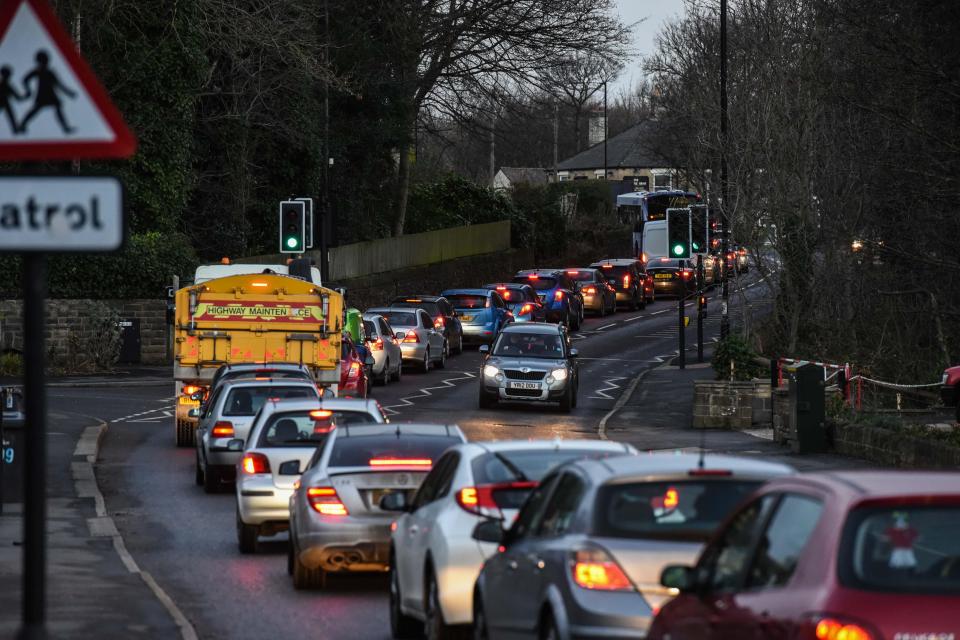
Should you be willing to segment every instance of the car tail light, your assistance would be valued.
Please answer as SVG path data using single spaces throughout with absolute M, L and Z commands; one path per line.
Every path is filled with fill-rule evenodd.
M 428 458 L 371 458 L 368 463 L 370 467 L 421 467 L 428 468 L 432 466 L 432 460 Z
M 533 280 L 538 280 L 539 278 L 540 277 L 536 274 L 530 274 L 528 277 L 528 279 Z
M 361 368 L 361 364 L 355 361 L 350 364 L 348 371 L 348 378 L 354 378 L 359 377 L 360 372 Z
M 563 299 L 564 295 L 563 291 L 559 290 L 555 292 L 555 298 L 557 301 L 561 301 Z
M 384 342 L 382 337 L 378 337 L 375 341 L 372 341 L 370 347 L 372 351 L 382 351 L 384 347 Z
M 630 275 L 625 275 L 623 279 L 623 284 L 624 288 L 628 288 L 630 285 L 630 279 L 631 281 Z
M 596 294 L 596 288 L 592 286 L 591 286 L 584 289 L 584 292 L 589 295 L 593 295 Z
M 799 637 L 821 640 L 875 640 L 879 637 L 870 632 L 864 624 L 830 614 L 812 615 L 808 630 Z
M 263 454 L 253 452 L 245 455 L 241 462 L 241 467 L 244 473 L 248 475 L 265 474 L 271 472 L 270 468 L 269 459 Z
M 211 435 L 215 437 L 234 437 L 234 428 L 232 423 L 228 421 L 217 421 L 211 430 Z
M 331 516 L 344 516 L 348 515 L 348 511 L 340 499 L 336 491 L 333 487 L 308 487 L 306 493 L 308 502 L 313 509 L 322 515 Z
M 501 492 L 522 491 L 528 492 L 537 486 L 538 482 L 528 481 L 521 482 L 502 483 L 463 488 L 456 494 L 456 500 L 460 507 L 469 512 L 480 516 L 496 518 L 502 518 L 501 507 L 497 500 L 497 493 Z
M 496 287 L 496 290 L 501 292 L 507 290 L 506 286 L 500 285 Z
M 681 270 L 681 276 L 684 280 L 688 280 L 692 275 L 692 271 L 684 269 L 685 270 Z
M 419 338 L 417 334 L 413 331 L 408 331 L 405 335 L 402 341 L 404 343 L 419 343 Z
M 641 253 L 641 258 L 640 258 L 643 263 L 647 263 L 649 259 L 649 256 L 644 252 Z
M 566 273 L 569 275 L 574 276 L 579 274 L 580 273 L 576 270 L 568 270 Z
M 434 321 L 434 328 L 437 329 L 441 329 L 445 327 L 445 318 L 442 316 L 438 316 Z
M 532 304 L 527 303 L 522 306 L 518 312 L 518 315 L 524 315 L 528 314 L 532 312 L 534 308 Z
M 629 579 L 613 558 L 605 551 L 601 549 L 586 549 L 575 552 L 572 567 L 573 578 L 576 584 L 583 588 L 594 590 L 619 591 L 630 591 L 635 590 Z

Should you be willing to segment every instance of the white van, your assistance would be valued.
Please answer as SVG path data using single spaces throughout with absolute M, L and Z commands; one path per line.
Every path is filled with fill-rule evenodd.
M 642 251 L 648 261 L 655 258 L 668 257 L 668 249 L 667 224 L 666 220 L 658 220 L 656 221 L 649 221 L 645 223 L 643 228 Z

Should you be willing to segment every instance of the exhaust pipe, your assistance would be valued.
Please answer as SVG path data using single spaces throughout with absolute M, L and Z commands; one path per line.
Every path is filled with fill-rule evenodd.
M 334 565 L 339 566 L 343 565 L 345 561 L 345 556 L 341 553 L 336 553 L 330 557 L 329 562 Z

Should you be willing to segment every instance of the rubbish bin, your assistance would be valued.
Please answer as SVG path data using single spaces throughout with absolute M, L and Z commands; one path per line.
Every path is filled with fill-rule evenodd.
M 140 319 L 136 318 L 129 319 L 125 318 L 119 321 L 119 325 L 121 334 L 121 345 L 118 363 L 123 364 L 137 364 L 141 362 L 141 346 Z
M 827 452 L 827 439 L 825 419 L 825 400 L 824 396 L 825 386 L 823 367 L 807 363 L 795 370 L 789 382 L 790 406 L 794 412 L 796 429 L 796 452 L 802 454 Z
M 17 503 L 23 501 L 24 423 L 22 388 L 16 387 L 0 387 L 0 405 L 3 409 L 0 413 L 0 470 L 0 513 L 3 503 Z

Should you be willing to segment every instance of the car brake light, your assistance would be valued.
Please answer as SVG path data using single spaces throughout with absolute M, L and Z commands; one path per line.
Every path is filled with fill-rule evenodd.
M 256 452 L 246 454 L 241 461 L 241 467 L 244 473 L 248 475 L 265 474 L 270 472 L 270 468 L 269 459 L 264 455 Z
M 519 309 L 518 315 L 524 315 L 528 314 L 532 312 L 534 308 L 532 304 L 526 303 Z
M 358 377 L 360 372 L 361 366 L 359 362 L 353 361 L 350 365 L 348 371 L 348 378 L 354 378 Z
M 558 302 L 559 301 L 563 299 L 563 291 L 558 290 L 555 294 L 555 298 Z
M 234 428 L 232 423 L 228 421 L 217 421 L 211 430 L 211 435 L 215 437 L 234 437 Z
M 623 284 L 624 288 L 626 288 L 630 286 L 630 275 L 625 275 L 623 279 Z
M 746 255 L 746 251 L 745 249 L 741 249 L 740 248 L 739 253 L 741 256 L 745 256 Z
M 628 578 L 620 567 L 607 552 L 601 549 L 586 549 L 575 552 L 572 568 L 573 578 L 577 585 L 583 588 L 594 590 L 619 591 L 630 591 L 634 589 Z
M 334 413 L 330 410 L 313 410 L 309 412 L 309 416 L 315 420 L 320 419 L 329 419 Z
M 661 257 L 660 260 L 660 262 L 669 262 L 670 260 L 670 258 L 665 257 Z
M 442 316 L 438 316 L 434 321 L 434 328 L 437 329 L 441 329 L 445 327 L 445 318 Z
M 873 636 L 868 631 L 858 624 L 842 621 L 834 617 L 830 616 L 815 619 L 814 636 L 817 640 L 873 640 Z
M 405 335 L 402 342 L 407 343 L 419 343 L 419 338 L 417 334 L 412 331 L 408 331 Z
M 384 342 L 382 337 L 378 337 L 375 341 L 371 342 L 371 351 L 382 351 L 384 347 Z
M 681 274 L 682 278 L 686 280 L 690 278 L 692 274 L 692 272 L 688 270 L 684 269 L 685 270 L 681 270 Z
M 333 487 L 309 487 L 306 494 L 308 502 L 313 509 L 322 515 L 331 516 L 344 516 L 348 515 L 348 511 L 340 499 L 336 491 Z
M 580 273 L 576 270 L 568 270 L 566 273 L 569 275 L 577 275 Z
M 497 291 L 506 291 L 506 286 L 502 285 L 498 285 L 496 288 Z
M 584 292 L 589 295 L 593 295 L 596 294 L 596 288 L 592 286 L 585 288 Z
M 663 505 L 665 509 L 675 509 L 679 503 L 679 498 L 678 491 L 673 487 L 669 487 L 663 497 Z
M 528 279 L 532 280 L 536 280 L 540 278 L 539 277 L 537 274 L 530 274 L 528 277 Z
M 409 466 L 418 467 L 432 467 L 432 460 L 427 458 L 371 458 L 368 463 L 370 467 L 394 467 L 392 466 L 405 467 Z
M 647 263 L 649 259 L 649 256 L 644 252 L 641 253 L 641 258 L 640 258 L 643 263 Z
M 456 500 L 459 506 L 466 511 L 480 516 L 497 518 L 502 517 L 500 506 L 498 505 L 494 494 L 498 491 L 523 490 L 531 490 L 536 487 L 538 483 L 534 481 L 522 481 L 520 482 L 501 483 L 462 488 L 456 495 Z

